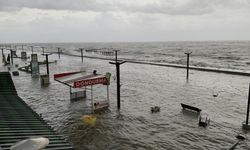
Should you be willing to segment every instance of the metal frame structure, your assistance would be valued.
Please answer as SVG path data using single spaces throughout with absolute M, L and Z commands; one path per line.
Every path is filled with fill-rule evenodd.
M 84 75 L 83 76 L 82 72 L 65 72 L 67 73 L 54 74 L 54 80 L 59 82 L 65 85 L 70 87 L 70 93 L 72 94 L 71 88 L 85 88 L 85 92 L 87 88 L 87 86 L 90 86 L 91 96 L 92 113 L 93 113 L 104 108 L 108 108 L 109 106 L 109 77 L 104 75 L 93 73 L 94 74 Z M 98 84 L 102 84 L 106 86 L 107 86 L 107 100 L 102 101 L 94 102 L 93 93 L 93 85 L 97 85 Z

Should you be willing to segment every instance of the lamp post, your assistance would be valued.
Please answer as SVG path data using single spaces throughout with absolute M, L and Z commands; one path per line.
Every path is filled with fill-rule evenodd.
M 81 54 L 81 59 L 83 63 L 83 48 L 80 48 Z
M 57 47 L 58 51 L 58 56 L 60 60 L 60 47 Z
M 116 69 L 117 83 L 117 108 L 120 109 L 120 65 L 126 62 L 127 61 L 118 61 L 117 56 L 117 54 L 118 50 L 115 50 L 115 62 L 108 62 L 111 64 L 116 65 Z
M 249 85 L 249 89 L 248 100 L 247 109 L 246 120 L 247 121 L 243 122 L 243 128 L 249 130 L 250 129 L 249 120 L 249 112 L 250 98 L 250 83 Z
M 189 57 L 191 53 L 192 55 L 192 52 L 185 52 L 185 53 L 187 56 L 187 65 L 186 69 L 187 68 L 186 76 L 186 80 L 188 83 L 189 75 Z
M 10 51 L 11 63 L 13 66 L 13 51 L 10 47 Z
M 48 56 L 53 54 L 49 53 L 45 53 L 41 55 L 47 56 L 46 57 L 46 65 L 47 71 L 47 75 L 49 75 L 49 65 Z

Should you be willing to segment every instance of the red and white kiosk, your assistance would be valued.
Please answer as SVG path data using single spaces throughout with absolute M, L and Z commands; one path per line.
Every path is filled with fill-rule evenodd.
M 110 78 L 111 74 L 107 72 L 106 75 L 96 74 L 96 71 L 94 71 L 93 74 L 85 75 L 81 72 L 69 72 L 57 74 L 54 74 L 54 80 L 59 82 L 70 87 L 70 99 L 73 100 L 77 99 L 86 98 L 86 88 L 90 86 L 91 95 L 91 99 L 92 111 L 93 113 L 102 109 L 108 108 L 109 106 L 109 90 Z M 94 101 L 93 94 L 93 86 L 99 84 L 101 84 L 107 87 L 107 99 L 102 101 Z M 83 90 L 75 92 L 72 92 L 71 88 L 83 89 Z

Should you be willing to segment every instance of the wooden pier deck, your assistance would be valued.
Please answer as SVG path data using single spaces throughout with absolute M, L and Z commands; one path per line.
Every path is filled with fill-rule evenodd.
M 9 72 L 0 72 L 0 150 L 9 150 L 12 145 L 18 141 L 32 137 L 40 136 L 45 137 L 49 139 L 49 145 L 44 149 L 53 150 L 70 150 L 74 149 L 69 143 L 65 141 L 64 137 L 56 133 L 38 114 L 34 111 L 19 97 L 17 93 L 10 74 Z

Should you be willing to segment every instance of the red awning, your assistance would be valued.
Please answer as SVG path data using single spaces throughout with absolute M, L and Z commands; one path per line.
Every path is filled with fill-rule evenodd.
M 54 74 L 54 80 L 58 81 L 59 82 L 69 86 L 73 88 L 80 88 L 85 86 L 89 86 L 99 84 L 107 84 L 108 80 L 107 80 L 106 76 L 98 74 L 90 74 L 88 75 L 83 72 L 68 72 L 66 73 Z

